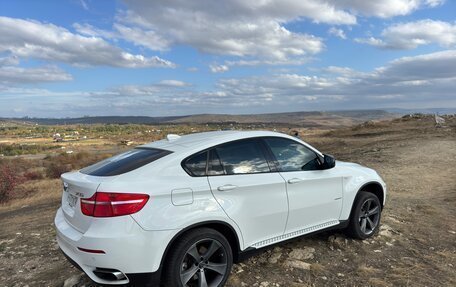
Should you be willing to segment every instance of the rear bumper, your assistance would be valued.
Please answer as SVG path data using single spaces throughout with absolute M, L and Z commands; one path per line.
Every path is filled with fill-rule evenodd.
M 141 286 L 148 287 L 159 286 L 161 282 L 161 271 L 159 268 L 159 270 L 155 272 L 145 273 L 134 273 L 126 274 L 126 275 L 129 280 L 128 286 L 136 286 L 140 287 Z M 78 269 L 83 272 L 85 271 L 75 262 L 75 261 L 62 251 L 63 254 L 70 263 Z M 106 283 L 105 286 L 107 285 Z
M 120 285 L 127 284 L 137 286 L 146 286 L 141 283 L 135 283 L 139 280 L 155 280 L 159 275 L 161 260 L 168 243 L 177 231 L 145 231 L 129 216 L 124 216 L 112 218 L 98 218 L 92 221 L 91 225 L 85 233 L 81 233 L 70 225 L 66 220 L 61 209 L 58 209 L 55 219 L 55 223 L 57 234 L 57 241 L 64 254 L 69 258 L 72 263 L 88 275 L 94 282 L 105 285 Z M 113 270 L 118 271 L 122 274 L 121 279 L 112 279 L 100 278 L 99 270 Z M 81 251 L 77 247 L 93 250 L 103 250 L 105 254 L 98 254 Z

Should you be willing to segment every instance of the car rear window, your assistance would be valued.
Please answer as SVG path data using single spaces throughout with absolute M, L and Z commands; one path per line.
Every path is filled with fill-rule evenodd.
M 137 148 L 117 155 L 99 162 L 87 167 L 80 170 L 80 172 L 88 175 L 97 176 L 113 176 L 118 175 L 129 172 L 141 167 L 167 155 L 173 152 L 170 151 L 153 148 Z

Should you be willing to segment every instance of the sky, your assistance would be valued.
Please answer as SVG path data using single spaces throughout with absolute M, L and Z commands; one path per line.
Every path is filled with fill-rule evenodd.
M 236 0 L 224 1 L 202 0 L 141 0 L 107 1 L 83 0 L 1 0 L 0 5 L 0 117 L 56 117 L 105 116 L 109 115 L 168 116 L 208 113 L 239 114 L 304 111 L 398 108 L 412 109 L 425 108 L 456 108 L 456 1 L 446 0 L 260 0 L 256 1 Z

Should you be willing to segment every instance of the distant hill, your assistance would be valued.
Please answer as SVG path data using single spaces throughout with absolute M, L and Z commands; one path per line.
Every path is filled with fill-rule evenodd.
M 4 121 L 10 121 L 35 124 L 48 125 L 94 124 L 193 124 L 261 124 L 277 124 L 284 125 L 291 124 L 296 126 L 311 127 L 333 127 L 348 126 L 370 120 L 390 119 L 398 116 L 397 114 L 381 110 L 354 110 L 350 111 L 325 111 L 303 112 L 271 113 L 263 114 L 241 115 L 219 114 L 204 114 L 181 116 L 159 117 L 137 116 L 104 116 L 73 118 L 22 118 L 0 119 Z
M 436 114 L 440 115 L 451 114 L 456 114 L 456 108 L 431 108 L 411 109 L 390 108 L 384 110 L 393 113 L 406 115 L 405 114 L 421 113 L 424 114 Z
M 386 119 L 396 117 L 394 114 L 380 110 L 361 110 L 357 111 L 344 111 L 298 112 L 245 115 L 211 114 L 194 115 L 171 120 L 172 123 L 194 123 L 198 124 L 211 123 L 237 123 L 244 124 L 255 123 L 292 124 L 307 127 L 332 126 L 348 126 L 353 124 L 370 120 Z
M 96 116 L 92 117 L 68 118 L 7 118 L 2 119 L 6 120 L 18 122 L 27 122 L 40 124 L 45 125 L 60 125 L 83 124 L 157 124 L 164 123 L 181 118 L 176 116 L 174 117 L 159 117 L 137 116 Z

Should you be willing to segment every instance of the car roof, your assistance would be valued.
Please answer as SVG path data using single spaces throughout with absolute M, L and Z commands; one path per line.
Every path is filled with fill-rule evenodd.
M 203 150 L 210 147 L 227 142 L 242 139 L 258 137 L 280 137 L 289 138 L 297 140 L 297 139 L 282 133 L 267 131 L 246 131 L 230 130 L 228 131 L 216 131 L 196 133 L 180 136 L 172 135 L 168 135 L 167 139 L 160 140 L 143 145 L 140 147 L 149 148 L 157 148 L 164 149 L 176 152 L 192 150 L 190 151 Z

